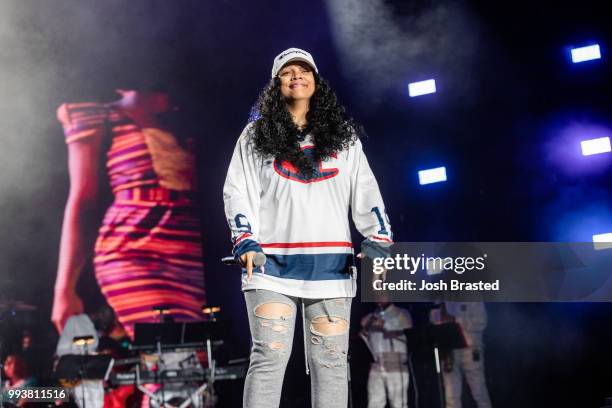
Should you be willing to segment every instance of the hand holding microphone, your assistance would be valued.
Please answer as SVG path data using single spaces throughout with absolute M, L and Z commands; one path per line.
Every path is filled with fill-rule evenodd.
M 261 267 L 263 272 L 263 266 L 266 261 L 266 256 L 261 252 L 252 251 L 248 251 L 240 257 L 241 263 L 246 267 L 247 273 L 247 280 L 251 280 L 254 267 Z
M 229 265 L 240 265 L 245 267 L 247 271 L 247 278 L 249 281 L 252 277 L 252 274 L 254 267 L 260 267 L 263 273 L 265 263 L 267 259 L 265 254 L 263 252 L 249 251 L 240 256 L 240 261 L 236 260 L 233 256 L 227 257 L 222 258 L 222 263 Z

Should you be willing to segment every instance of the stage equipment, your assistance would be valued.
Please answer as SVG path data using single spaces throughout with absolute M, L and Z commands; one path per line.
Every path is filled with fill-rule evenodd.
M 409 352 L 409 361 L 413 351 L 427 349 L 433 351 L 435 366 L 438 382 L 438 387 L 440 407 L 445 407 L 445 400 L 440 359 L 440 351 L 447 353 L 455 349 L 465 348 L 467 345 L 460 327 L 456 322 L 451 323 L 437 324 L 431 324 L 420 327 L 408 329 L 404 330 L 406 337 L 407 348 Z
M 447 180 L 446 167 L 439 167 L 430 169 L 422 170 L 418 171 L 419 180 L 419 184 L 422 185 L 430 184 L 440 182 L 444 182 Z
M 136 365 L 134 373 L 116 373 L 115 379 L 122 378 L 123 383 L 128 382 L 136 385 L 138 389 L 150 398 L 152 407 L 171 407 L 176 406 L 182 408 L 191 405 L 195 407 L 210 406 L 214 404 L 215 397 L 213 384 L 217 377 L 215 360 L 213 354 L 213 345 L 222 345 L 224 336 L 227 326 L 224 322 L 212 321 L 205 322 L 173 323 L 136 323 L 135 328 L 135 339 L 134 344 L 131 348 L 148 354 L 148 359 L 152 364 L 148 370 L 141 370 L 140 365 Z M 208 369 L 202 369 L 197 358 L 197 350 L 206 349 Z M 151 383 L 159 384 L 160 388 L 155 393 L 143 385 Z M 201 397 L 206 397 L 204 402 Z
M 410 98 L 411 97 L 421 96 L 422 95 L 434 93 L 436 92 L 436 85 L 434 79 L 428 79 L 430 80 L 418 81 L 420 82 L 409 83 L 408 88 Z
M 573 63 L 578 63 L 597 59 L 601 59 L 601 52 L 599 44 L 594 44 L 588 46 L 576 48 L 571 49 L 571 55 Z
M 581 148 L 583 156 L 587 156 L 604 153 L 611 152 L 612 150 L 610 139 L 609 137 L 603 137 L 601 138 L 593 139 L 581 141 Z

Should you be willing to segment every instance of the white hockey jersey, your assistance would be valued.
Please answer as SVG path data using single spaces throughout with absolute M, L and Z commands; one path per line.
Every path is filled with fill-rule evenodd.
M 364 155 L 360 141 L 323 162 L 313 163 L 314 173 L 307 177 L 291 164 L 271 157 L 263 157 L 255 152 L 252 137 L 253 122 L 245 128 L 236 145 L 227 174 L 223 192 L 226 216 L 231 230 L 235 256 L 239 256 L 250 250 L 263 251 L 268 258 L 264 267 L 255 269 L 252 280 L 247 281 L 245 272 L 242 277 L 242 290 L 265 289 L 296 297 L 315 298 L 354 297 L 356 292 L 356 278 L 348 215 L 350 206 L 356 227 L 363 236 L 375 242 L 392 242 L 392 232 L 376 180 Z M 312 157 L 314 145 L 309 135 L 299 145 L 308 157 Z

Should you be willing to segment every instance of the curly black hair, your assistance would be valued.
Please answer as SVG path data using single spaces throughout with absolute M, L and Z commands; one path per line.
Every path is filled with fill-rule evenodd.
M 280 91 L 280 80 L 277 76 L 271 80 L 261 93 L 254 108 L 256 119 L 254 125 L 253 139 L 256 152 L 264 156 L 272 156 L 280 160 L 288 161 L 306 175 L 313 175 L 313 161 L 306 156 L 299 146 L 299 136 L 303 134 L 309 134 L 313 137 L 314 149 L 314 163 L 328 158 L 335 153 L 347 148 L 355 142 L 362 133 L 361 127 L 357 125 L 353 119 L 347 115 L 344 107 L 338 103 L 336 96 L 327 82 L 314 72 L 316 88 L 314 93 L 310 100 L 310 106 L 306 116 L 307 126 L 301 130 L 295 125 L 288 110 L 286 101 Z

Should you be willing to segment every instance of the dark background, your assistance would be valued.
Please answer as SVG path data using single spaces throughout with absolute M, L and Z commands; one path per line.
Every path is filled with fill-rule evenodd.
M 590 241 L 592 234 L 612 231 L 610 154 L 583 158 L 573 150 L 578 137 L 611 136 L 612 85 L 607 50 L 612 38 L 605 1 L 562 2 L 338 1 L 281 2 L 193 1 L 59 1 L 7 0 L 0 3 L 0 120 L 3 130 L 0 154 L 0 224 L 3 228 L 0 262 L 0 300 L 22 300 L 39 306 L 38 327 L 43 340 L 52 344 L 55 340 L 49 317 L 63 211 L 68 189 L 66 150 L 55 110 L 63 101 L 111 100 L 115 88 L 145 81 L 175 82 L 192 111 L 194 135 L 198 137 L 207 293 L 210 303 L 219 304 L 233 327 L 233 354 L 247 356 L 249 336 L 237 271 L 218 262 L 231 248 L 220 195 L 231 153 L 259 91 L 267 82 L 274 55 L 293 45 L 311 51 L 321 72 L 356 119 L 364 125 L 369 137 L 363 143 L 387 205 L 397 241 Z M 490 323 L 485 336 L 488 379 L 494 407 L 598 407 L 612 391 L 609 373 L 612 307 L 608 304 L 488 304 Z M 282 406 L 307 406 L 309 395 L 298 331 Z M 358 341 L 354 342 L 352 363 L 356 406 L 364 406 L 367 357 Z M 568 60 L 569 47 L 587 45 L 594 41 L 602 46 L 603 60 L 574 65 Z M 446 165 L 449 182 L 419 187 L 417 169 Z M 103 303 L 91 271 L 85 271 L 80 287 L 91 312 Z M 435 77 L 438 93 L 409 99 L 407 83 Z M 353 322 L 372 308 L 356 299 L 353 306 Z M 421 310 L 413 304 L 416 320 Z

